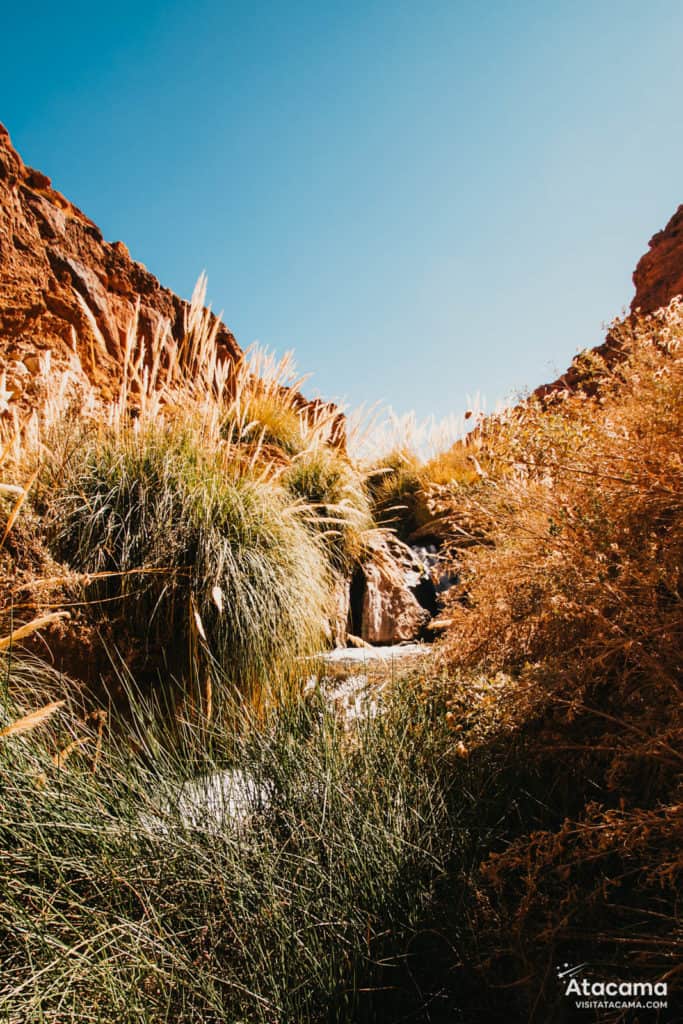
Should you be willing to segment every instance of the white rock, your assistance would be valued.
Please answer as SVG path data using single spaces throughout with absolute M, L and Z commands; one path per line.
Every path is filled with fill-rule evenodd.
M 239 769 L 230 769 L 186 781 L 175 795 L 163 795 L 159 802 L 158 811 L 140 816 L 142 825 L 147 831 L 168 833 L 174 822 L 180 821 L 183 826 L 205 831 L 219 832 L 231 825 L 238 825 L 248 820 L 255 811 L 267 805 L 271 799 L 265 787 L 258 785 L 249 774 Z

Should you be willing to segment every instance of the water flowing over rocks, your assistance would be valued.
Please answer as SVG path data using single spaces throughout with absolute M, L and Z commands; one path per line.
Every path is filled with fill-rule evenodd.
M 431 618 L 439 612 L 440 597 L 455 581 L 452 577 L 444 575 L 439 566 L 440 558 L 436 547 L 411 547 L 391 534 L 379 534 L 369 542 L 369 550 L 363 563 L 356 571 L 350 585 L 340 582 L 336 603 L 339 610 L 347 609 L 348 615 L 347 635 L 356 636 L 366 644 L 383 646 L 401 644 L 424 638 Z M 343 630 L 334 631 L 337 646 L 344 646 Z
M 349 730 L 365 719 L 375 717 L 381 710 L 387 688 L 401 673 L 424 665 L 434 651 L 429 645 L 414 643 L 383 647 L 341 648 L 320 654 L 318 669 L 309 679 L 305 692 L 309 696 L 319 692 L 344 729 Z M 169 833 L 180 825 L 185 828 L 219 833 L 230 827 L 239 827 L 271 806 L 274 792 L 262 781 L 258 781 L 247 772 L 232 768 L 188 779 L 173 793 L 157 793 L 153 795 L 151 810 L 140 818 L 145 831 Z
M 312 693 L 319 687 L 326 703 L 333 709 L 344 726 L 348 727 L 363 717 L 374 717 L 380 710 L 385 689 L 403 673 L 424 666 L 433 653 L 433 647 L 422 643 L 405 643 L 396 645 L 355 648 L 342 648 L 320 654 L 318 672 L 311 676 L 307 685 L 307 692 Z
M 230 825 L 238 825 L 247 821 L 270 803 L 271 794 L 250 775 L 238 769 L 230 769 L 186 780 L 175 794 L 155 794 L 155 808 L 141 818 L 141 825 L 146 831 L 168 833 L 180 824 L 185 828 L 220 833 Z

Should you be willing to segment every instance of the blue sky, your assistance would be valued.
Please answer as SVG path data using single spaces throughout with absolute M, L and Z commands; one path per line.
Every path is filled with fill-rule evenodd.
M 256 339 L 281 353 L 293 347 L 300 370 L 314 374 L 306 390 L 358 403 L 386 400 L 397 410 L 440 417 L 464 409 L 466 393 L 483 392 L 488 404 L 549 379 L 564 369 L 577 349 L 600 342 L 603 324 L 631 302 L 631 272 L 650 239 L 683 200 L 683 133 L 681 129 L 683 6 L 678 1 L 506 2 L 246 2 L 65 3 L 6 7 L 0 41 L 0 116 L 27 163 L 40 168 L 114 240 L 119 239 L 168 286 L 188 297 L 200 270 L 208 271 L 210 298 L 244 347 Z

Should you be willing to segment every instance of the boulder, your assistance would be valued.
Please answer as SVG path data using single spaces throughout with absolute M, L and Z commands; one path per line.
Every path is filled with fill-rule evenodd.
M 373 541 L 370 555 L 363 566 L 364 584 L 361 615 L 361 638 L 372 644 L 389 645 L 414 640 L 420 635 L 430 618 L 430 612 L 420 604 L 413 592 L 419 585 L 425 570 L 424 565 L 410 548 L 396 537 L 386 534 Z

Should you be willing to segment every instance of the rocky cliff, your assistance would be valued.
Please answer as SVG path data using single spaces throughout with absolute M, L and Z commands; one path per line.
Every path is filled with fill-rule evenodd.
M 189 304 L 165 287 L 141 264 L 132 259 L 123 242 L 106 243 L 98 226 L 55 189 L 46 175 L 25 165 L 12 145 L 7 130 L 0 123 L 0 351 L 5 388 L 13 393 L 14 401 L 31 403 L 37 374 L 48 352 L 52 368 L 69 365 L 70 354 L 75 350 L 90 381 L 99 388 L 104 398 L 110 397 L 110 361 L 120 359 L 121 346 L 137 305 L 139 334 L 149 340 L 162 320 L 167 322 L 176 341 L 183 336 Z M 631 305 L 632 312 L 650 313 L 683 292 L 683 204 L 664 229 L 653 236 L 633 275 L 636 292 Z M 544 401 L 561 390 L 591 386 L 584 364 L 579 357 L 557 381 L 539 387 L 534 394 Z M 230 331 L 219 322 L 216 338 L 220 356 L 238 360 L 242 351 Z M 618 346 L 610 335 L 596 351 L 609 360 L 618 357 Z M 340 416 L 340 439 L 343 432 Z
M 646 314 L 668 304 L 674 296 L 683 295 L 683 205 L 680 205 L 663 230 L 654 235 L 649 244 L 649 251 L 642 256 L 632 276 L 636 291 L 631 306 L 631 312 L 639 311 Z
M 6 129 L 0 124 L 0 350 L 7 389 L 14 393 L 14 399 L 30 402 L 40 364 L 48 353 L 52 368 L 68 365 L 70 354 L 75 348 L 88 378 L 109 398 L 108 364 L 120 357 L 120 346 L 139 302 L 139 330 L 142 336 L 151 336 L 162 319 L 167 321 L 176 340 L 182 338 L 188 304 L 160 283 L 143 265 L 133 260 L 123 242 L 106 243 L 99 228 L 67 199 L 51 187 L 49 177 L 26 166 L 13 147 Z M 242 353 L 231 332 L 221 322 L 216 333 L 220 354 L 235 359 Z

